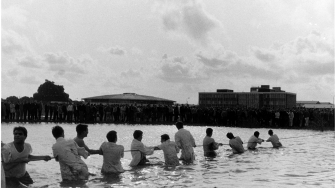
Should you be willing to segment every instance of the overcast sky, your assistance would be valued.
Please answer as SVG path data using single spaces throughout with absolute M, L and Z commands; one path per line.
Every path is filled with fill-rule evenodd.
M 72 100 L 101 95 L 119 94 L 128 92 L 170 99 L 182 103 L 198 104 L 198 92 L 214 92 L 218 89 L 231 89 L 237 92 L 248 92 L 252 86 L 268 85 L 297 94 L 297 100 L 315 100 L 325 102 L 333 102 L 334 92 L 334 0 L 223 0 L 198 1 L 146 0 L 1 0 L 1 97 L 16 96 L 32 96 L 46 79 L 53 81 L 58 85 L 63 85 Z

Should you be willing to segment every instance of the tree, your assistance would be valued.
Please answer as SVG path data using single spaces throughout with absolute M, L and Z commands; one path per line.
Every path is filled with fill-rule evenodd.
M 6 100 L 6 101 L 17 102 L 19 101 L 18 97 L 14 96 L 9 96 L 11 97 L 7 97 Z
M 25 97 L 21 97 L 20 100 L 19 98 L 20 102 L 31 101 L 34 99 L 32 97 L 24 96 Z
M 44 83 L 40 85 L 37 91 L 37 93 L 34 93 L 33 97 L 35 100 L 44 101 L 62 101 L 66 102 L 69 101 L 69 94 L 65 93 L 64 91 L 64 87 L 60 85 L 55 85 L 53 81 L 50 81 L 46 79 Z

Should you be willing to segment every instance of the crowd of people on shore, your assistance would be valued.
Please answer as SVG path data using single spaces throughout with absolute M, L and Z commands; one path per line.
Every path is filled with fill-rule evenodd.
M 101 174 L 116 174 L 125 172 L 122 166 L 121 160 L 124 156 L 124 146 L 116 144 L 118 139 L 116 130 L 109 131 L 106 136 L 107 140 L 101 144 L 99 149 L 91 149 L 84 143 L 84 138 L 88 136 L 88 125 L 82 124 L 78 124 L 76 127 L 77 136 L 72 139 L 65 139 L 65 134 L 64 129 L 60 126 L 54 126 L 51 131 L 57 142 L 52 147 L 53 157 L 47 155 L 41 156 L 36 156 L 32 155 L 32 148 L 30 144 L 25 142 L 29 131 L 24 127 L 20 126 L 13 129 L 14 141 L 6 144 L 2 143 L 1 155 L 2 159 L 2 170 L 4 170 L 5 178 L 2 177 L 2 182 L 6 182 L 7 187 L 17 187 L 21 184 L 28 185 L 33 184 L 33 181 L 26 169 L 26 163 L 39 160 L 49 161 L 53 158 L 59 163 L 62 180 L 65 181 L 88 180 L 90 174 L 88 170 L 88 167 L 82 158 L 86 159 L 89 155 L 98 154 L 103 156 L 103 163 L 101 169 Z M 142 143 L 144 133 L 140 130 L 134 130 L 130 150 L 132 158 L 129 166 L 133 167 L 150 164 L 146 156 L 153 154 L 155 150 L 162 150 L 164 154 L 164 162 L 165 166 L 179 166 L 181 161 L 185 164 L 192 164 L 196 157 L 193 148 L 197 146 L 191 132 L 184 128 L 183 122 L 176 122 L 177 131 L 174 136 L 174 141 L 171 141 L 168 134 L 161 135 L 161 144 L 152 147 L 148 147 Z M 213 137 L 213 128 L 207 128 L 205 137 L 202 145 L 205 157 L 215 158 L 217 155 L 216 150 L 223 145 L 228 145 L 231 147 L 233 154 L 241 154 L 245 152 L 241 138 L 237 136 L 236 137 L 230 132 L 226 135 L 229 140 L 229 144 L 216 143 Z M 256 150 L 257 145 L 265 141 L 259 137 L 259 133 L 257 130 L 250 138 L 247 143 L 247 150 Z M 282 146 L 277 135 L 273 134 L 272 130 L 268 131 L 270 137 L 266 141 L 271 143 L 275 149 Z M 181 153 L 179 158 L 178 156 L 179 150 Z
M 23 102 L 16 103 L 4 101 L 2 104 L 2 121 L 36 121 L 59 122 L 106 123 L 145 123 L 149 124 L 164 123 L 173 123 L 179 118 L 183 121 L 195 125 L 208 124 L 220 126 L 233 126 L 246 127 L 249 125 L 254 124 L 266 127 L 309 127 L 311 120 L 320 126 L 334 126 L 334 109 L 289 108 L 276 109 L 268 108 L 256 108 L 234 107 L 229 108 L 223 107 L 206 107 L 184 104 L 177 104 L 172 106 L 156 104 L 145 105 L 139 104 L 93 104 L 81 102 L 75 103 L 70 102 L 64 103 Z

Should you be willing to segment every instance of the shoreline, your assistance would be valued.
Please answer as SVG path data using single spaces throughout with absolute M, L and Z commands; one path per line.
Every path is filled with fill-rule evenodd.
M 235 126 L 229 125 L 223 125 L 211 123 L 200 123 L 184 122 L 185 125 L 190 126 L 203 126 L 224 127 L 249 128 L 259 128 L 280 129 L 286 129 L 307 130 L 328 131 L 335 131 L 335 126 L 322 126 L 324 127 L 318 126 L 315 122 L 311 121 L 310 126 L 306 127 L 305 126 L 301 127 L 295 126 L 289 127 L 291 126 L 271 126 L 253 122 L 246 122 L 244 121 L 239 124 Z M 84 121 L 80 122 L 68 121 L 59 121 L 37 120 L 31 120 L 27 121 L 21 120 L 1 120 L 1 124 L 4 123 L 23 123 L 27 124 L 34 123 L 53 123 L 58 124 L 56 123 L 81 124 L 79 123 L 86 124 L 94 125 L 97 124 L 105 124 L 126 125 L 138 125 L 136 124 L 143 125 L 175 125 L 175 122 L 166 122 L 162 121 L 152 122 L 124 122 L 102 121 Z

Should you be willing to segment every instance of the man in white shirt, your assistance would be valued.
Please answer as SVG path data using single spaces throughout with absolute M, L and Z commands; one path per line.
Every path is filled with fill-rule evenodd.
M 194 159 L 195 161 L 195 156 L 194 152 L 193 147 L 196 147 L 195 141 L 191 133 L 187 130 L 183 128 L 183 124 L 182 122 L 178 122 L 177 121 L 176 126 L 178 130 L 176 134 L 175 132 L 175 141 L 177 145 L 181 150 L 181 153 L 180 160 L 182 160 L 186 163 L 193 163 Z
M 271 142 L 274 148 L 278 148 L 283 146 L 282 145 L 279 141 L 279 139 L 277 135 L 272 133 L 274 132 L 271 130 L 269 130 L 268 133 L 270 136 L 266 141 L 267 142 Z
M 114 173 L 120 173 L 124 172 L 124 170 L 121 163 L 121 158 L 125 157 L 124 156 L 124 148 L 122 145 L 118 145 L 116 144 L 117 140 L 117 132 L 115 131 L 110 131 L 106 136 L 108 142 L 103 142 L 100 148 L 100 151 L 103 156 L 103 163 L 102 167 L 101 172 L 105 174 Z
M 161 135 L 161 144 L 153 149 L 158 150 L 163 150 L 165 162 L 165 165 L 170 166 L 176 166 L 180 165 L 179 160 L 177 154 L 178 152 L 179 154 L 179 149 L 175 142 L 171 141 L 169 135 L 165 134 Z
M 68 121 L 72 121 L 73 114 L 74 108 L 73 104 L 70 102 L 67 107 L 67 116 L 68 120 L 67 118 Z
M 230 139 L 229 144 L 232 149 L 233 153 L 236 154 L 244 153 L 244 148 L 242 144 L 243 144 L 243 143 L 240 137 L 238 136 L 234 137 L 234 135 L 230 132 L 228 132 L 226 136 Z
M 252 150 L 256 149 L 257 143 L 260 144 L 263 142 L 264 142 L 264 140 L 259 138 L 258 138 L 260 133 L 257 131 L 256 132 L 255 130 L 254 135 L 252 135 L 248 141 L 248 143 L 247 148 L 251 150 Z
M 35 156 L 31 155 L 32 151 L 32 148 L 30 144 L 25 142 L 27 135 L 27 131 L 25 127 L 18 126 L 20 127 L 14 127 L 13 131 L 14 137 L 14 141 L 9 143 L 2 146 L 1 153 L 5 175 L 7 187 L 16 187 L 20 186 L 20 183 L 26 185 L 33 184 L 33 180 L 31 178 L 29 174 L 26 170 L 26 164 L 30 161 L 44 160 L 46 161 L 51 160 L 51 156 Z
M 291 126 L 292 128 L 293 125 L 294 113 L 291 109 L 288 113 L 289 117 L 289 126 Z
M 133 140 L 131 144 L 131 150 L 132 160 L 130 164 L 128 165 L 133 166 L 143 165 L 147 163 L 145 162 L 150 162 L 146 159 L 146 155 L 152 155 L 154 152 L 154 148 L 150 147 L 147 147 L 141 142 L 143 137 L 143 132 L 139 130 L 135 130 L 133 134 L 134 139 Z
M 70 139 L 71 140 L 65 140 L 64 137 L 64 132 L 63 128 L 59 126 L 56 126 L 52 128 L 52 133 L 56 140 L 56 143 L 52 146 L 53 154 L 57 162 L 58 161 L 60 165 L 61 174 L 63 181 L 74 180 L 87 180 L 89 176 L 88 168 L 86 164 L 81 159 L 79 155 L 86 156 L 87 156 L 87 151 L 83 148 L 79 148 L 79 147 L 74 140 Z

